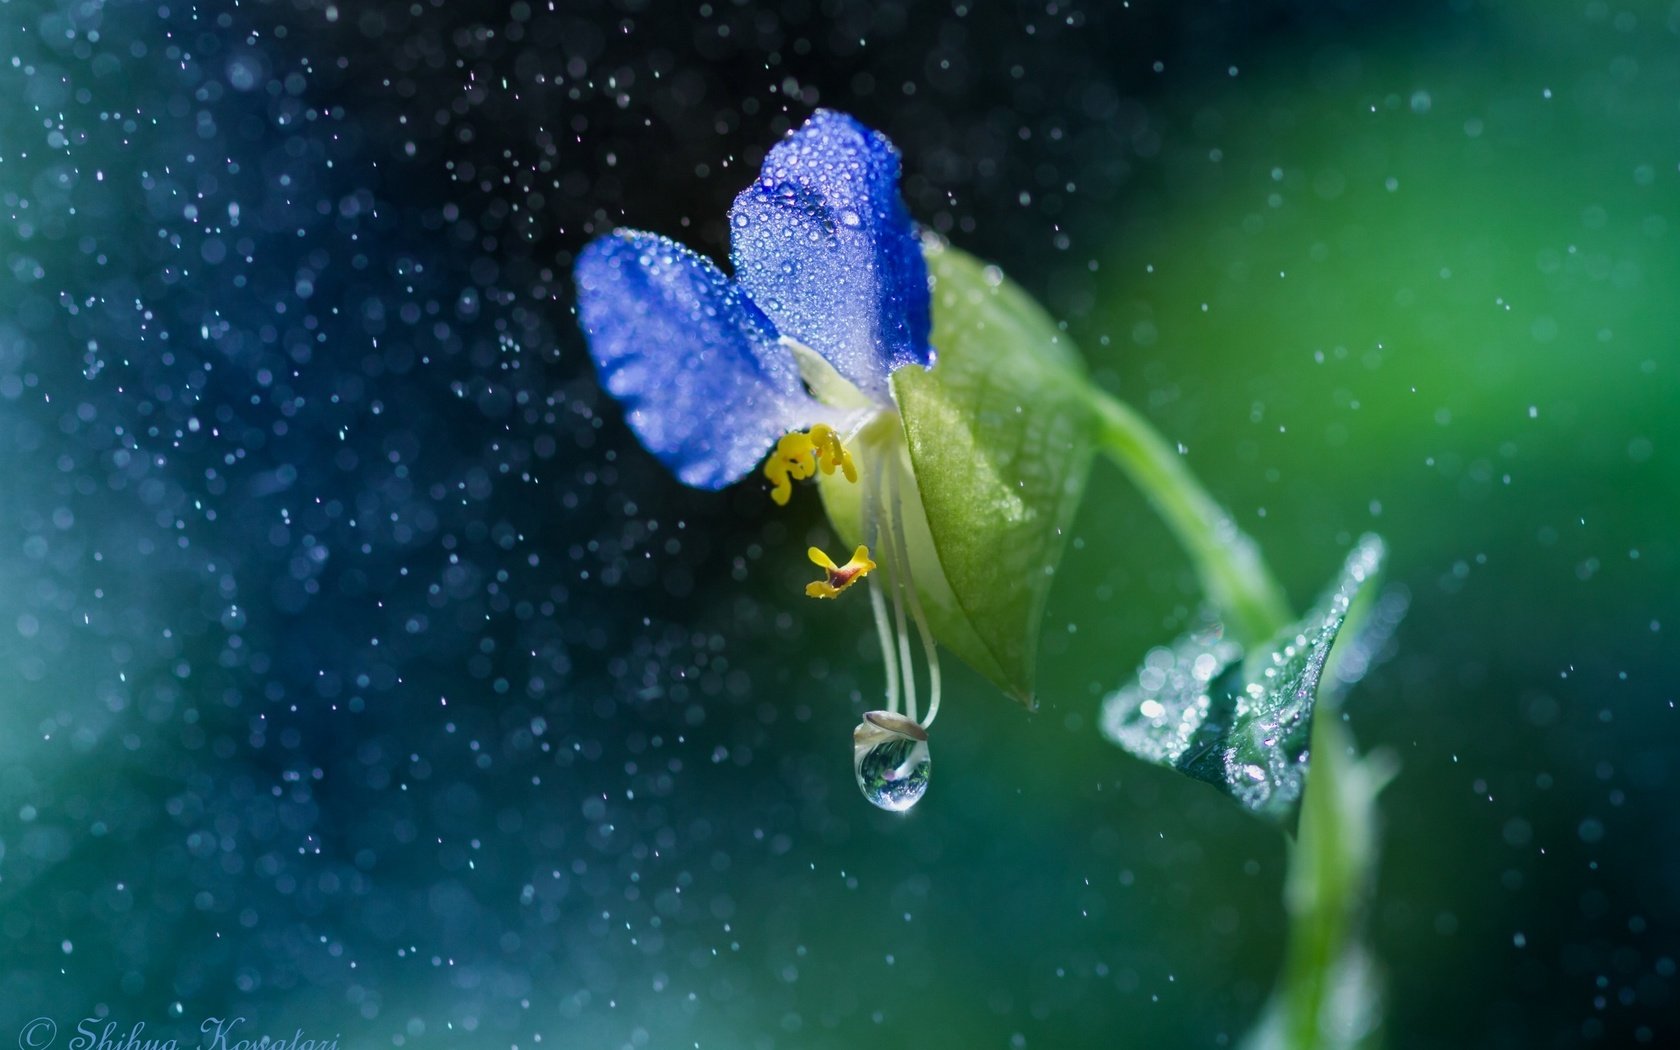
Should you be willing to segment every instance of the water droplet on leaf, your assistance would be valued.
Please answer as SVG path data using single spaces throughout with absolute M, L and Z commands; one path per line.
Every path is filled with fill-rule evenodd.
M 927 734 L 919 724 L 901 715 L 885 711 L 867 712 L 854 731 L 854 769 L 858 785 L 865 798 L 878 807 L 895 812 L 906 812 L 921 799 L 927 788 L 931 765 Z

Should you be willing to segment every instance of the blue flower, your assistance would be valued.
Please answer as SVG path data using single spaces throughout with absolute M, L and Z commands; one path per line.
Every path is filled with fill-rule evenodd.
M 781 435 L 821 421 L 824 408 L 807 393 L 790 342 L 809 348 L 873 402 L 889 401 L 887 377 L 904 364 L 931 365 L 929 292 L 920 244 L 897 190 L 899 156 L 887 138 L 841 113 L 819 110 L 804 126 L 770 150 L 759 178 L 738 196 L 731 211 L 733 281 L 710 261 L 664 236 L 625 229 L 591 243 L 577 259 L 578 310 L 604 385 L 625 407 L 629 423 L 644 445 L 687 484 L 709 489 L 723 488 L 748 474 Z
M 688 485 L 717 490 L 743 478 L 761 462 L 775 502 L 787 503 L 795 481 L 818 476 L 832 518 L 862 525 L 853 559 L 841 567 L 814 547 L 808 554 L 826 575 L 807 589 L 813 597 L 833 598 L 878 568 L 870 589 L 888 673 L 888 709 L 918 717 L 909 625 L 914 622 L 927 658 L 930 696 L 925 726 L 937 709 L 939 670 L 921 596 L 950 594 L 933 548 L 890 383 L 892 372 L 910 366 L 932 368 L 929 281 L 922 245 L 898 191 L 899 156 L 889 140 L 844 114 L 822 110 L 769 151 L 758 179 L 738 195 L 730 212 L 732 279 L 705 257 L 657 234 L 623 229 L 587 245 L 575 264 L 579 316 L 604 387 L 623 404 L 629 424 L 644 446 Z

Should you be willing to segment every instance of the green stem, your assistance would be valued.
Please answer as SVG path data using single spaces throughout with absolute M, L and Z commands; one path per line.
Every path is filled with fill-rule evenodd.
M 1251 1050 L 1344 1050 L 1372 1045 L 1381 1015 L 1376 976 L 1361 933 L 1376 858 L 1374 798 L 1388 776 L 1381 761 L 1355 758 L 1352 736 L 1341 721 L 1333 700 L 1321 700 L 1312 735 L 1312 764 L 1297 840 L 1290 848 L 1284 898 L 1289 915 L 1289 936 L 1280 980 L 1262 1022 L 1247 1043 Z
M 1207 597 L 1235 639 L 1250 647 L 1269 640 L 1293 621 L 1282 590 L 1263 561 L 1256 545 L 1190 473 L 1182 458 L 1140 414 L 1113 397 L 1093 387 L 1089 389 L 1090 402 L 1097 415 L 1099 447 L 1124 470 L 1151 501 L 1190 556 Z
M 1315 713 L 1310 749 L 1312 764 L 1296 840 L 1290 848 L 1284 891 L 1290 931 L 1282 972 L 1264 1015 L 1245 1041 L 1250 1050 L 1343 1050 L 1371 1043 L 1379 1017 L 1372 966 L 1359 936 L 1375 858 L 1375 796 L 1386 776 L 1377 763 L 1356 758 L 1352 737 L 1341 721 L 1336 699 L 1327 688 Z M 1294 618 L 1281 589 L 1252 541 L 1188 470 L 1182 458 L 1139 413 L 1113 397 L 1091 387 L 1089 400 L 1097 416 L 1099 446 L 1145 493 L 1190 556 L 1205 593 L 1233 638 L 1255 653 L 1293 624 Z

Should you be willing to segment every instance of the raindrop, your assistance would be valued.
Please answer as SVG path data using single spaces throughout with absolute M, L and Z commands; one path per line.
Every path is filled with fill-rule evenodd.
M 918 802 L 926 791 L 931 767 L 927 733 L 919 724 L 899 714 L 885 711 L 867 712 L 854 731 L 854 767 L 858 785 L 865 798 L 877 807 L 896 812 L 907 811 Z

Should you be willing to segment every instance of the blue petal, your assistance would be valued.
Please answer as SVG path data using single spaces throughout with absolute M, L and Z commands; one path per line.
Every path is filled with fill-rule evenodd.
M 648 233 L 622 230 L 587 245 L 575 264 L 579 316 L 604 387 L 623 404 L 629 424 L 644 446 L 690 486 L 719 489 L 749 473 L 777 438 L 788 430 L 809 425 L 819 409 L 802 387 L 795 364 L 768 318 L 713 263 L 669 239 Z
M 758 180 L 738 196 L 732 209 L 732 257 L 737 281 L 783 333 L 806 343 L 864 390 L 885 398 L 887 374 L 905 364 L 931 365 L 929 289 L 920 245 L 898 191 L 899 157 L 889 140 L 844 114 L 820 109 L 800 129 L 770 150 Z

